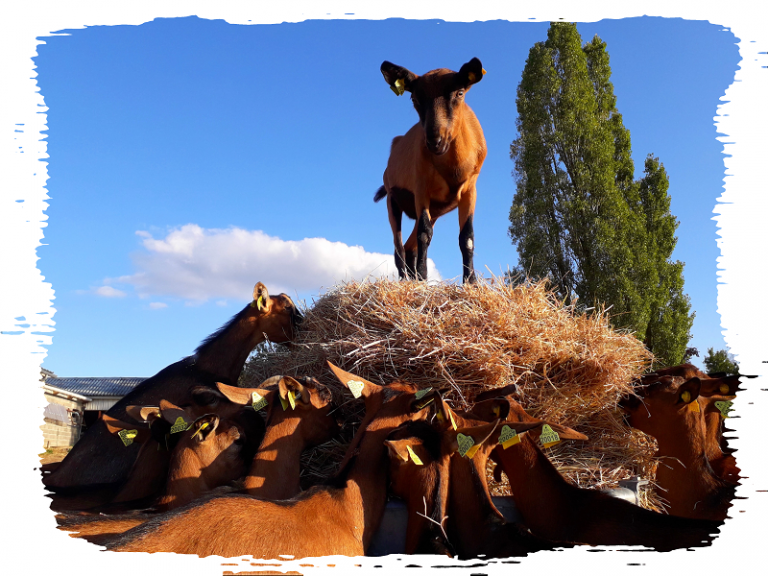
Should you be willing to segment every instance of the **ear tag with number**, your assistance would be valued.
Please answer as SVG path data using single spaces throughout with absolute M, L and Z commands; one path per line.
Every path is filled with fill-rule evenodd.
M 510 447 L 521 442 L 520 438 L 515 430 L 511 429 L 508 425 L 504 425 L 501 430 L 498 441 L 502 446 L 505 450 Z
M 698 399 L 694 400 L 688 404 L 688 407 L 691 412 L 700 413 L 700 407 L 698 401 Z
M 402 95 L 405 90 L 404 85 L 404 80 L 399 78 L 395 80 L 394 85 L 390 85 L 391 90 L 398 96 Z
M 134 439 L 137 435 L 137 429 L 129 430 L 124 429 L 117 433 L 126 447 L 133 443 Z
M 550 447 L 560 442 L 560 436 L 547 424 L 542 425 L 542 432 L 540 437 L 540 441 L 543 447 L 546 448 Z
M 715 407 L 720 411 L 722 418 L 728 418 L 728 414 L 732 409 L 731 407 L 733 403 L 730 401 L 715 401 Z
M 467 456 L 470 449 L 474 446 L 474 442 L 472 438 L 461 433 L 457 434 L 458 451 L 461 456 Z
M 251 404 L 254 410 L 258 411 L 264 408 L 268 405 L 266 398 L 262 397 L 259 393 L 253 391 L 251 398 Z
M 183 417 L 179 416 L 171 428 L 170 433 L 172 434 L 180 432 L 187 430 L 191 426 L 184 419 Z
M 354 398 L 360 398 L 362 394 L 364 387 L 364 383 L 360 381 L 352 380 L 347 381 L 347 386 L 352 394 L 353 394 Z
M 414 463 L 415 464 L 420 466 L 424 464 L 423 463 L 420 459 L 413 451 L 411 447 L 412 446 L 407 446 L 407 451 L 411 458 Z
M 418 400 L 422 398 L 430 392 L 431 392 L 432 388 L 433 387 L 427 387 L 429 388 L 422 389 L 415 393 L 415 399 Z

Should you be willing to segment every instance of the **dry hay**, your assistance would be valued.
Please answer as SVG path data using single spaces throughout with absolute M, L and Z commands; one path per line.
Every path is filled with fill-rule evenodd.
M 340 438 L 305 454 L 305 485 L 331 476 L 365 411 L 361 401 L 354 401 L 327 369 L 326 360 L 375 383 L 408 382 L 421 388 L 436 387 L 456 410 L 466 409 L 479 392 L 516 383 L 520 389 L 519 401 L 530 415 L 572 427 L 590 436 L 589 442 L 564 442 L 546 452 L 570 482 L 585 487 L 616 487 L 619 480 L 633 476 L 652 477 L 652 445 L 647 437 L 624 426 L 615 403 L 631 389 L 629 383 L 650 365 L 653 357 L 633 335 L 613 330 L 604 311 L 580 313 L 558 301 L 543 282 L 510 286 L 496 278 L 471 285 L 435 284 L 382 280 L 346 283 L 333 287 L 307 310 L 299 337 L 292 349 L 274 347 L 268 354 L 263 350 L 250 359 L 240 385 L 255 386 L 274 374 L 313 375 L 332 389 L 345 423 Z M 509 494 L 508 486 L 497 484 L 489 475 L 494 495 Z M 657 509 L 658 504 L 645 498 L 643 503 Z

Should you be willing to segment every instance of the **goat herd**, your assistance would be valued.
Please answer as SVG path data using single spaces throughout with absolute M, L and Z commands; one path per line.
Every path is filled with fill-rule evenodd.
M 314 377 L 273 376 L 256 389 L 234 387 L 249 352 L 266 337 L 275 342 L 290 342 L 303 319 L 287 295 L 270 296 L 261 282 L 254 289 L 253 302 L 202 343 L 194 353 L 143 382 L 92 425 L 61 464 L 43 466 L 43 475 L 61 529 L 116 551 L 168 552 L 275 559 L 281 556 L 365 555 L 382 518 L 389 495 L 401 498 L 407 504 L 406 553 L 446 554 L 462 558 L 523 556 L 531 552 L 577 545 L 640 545 L 660 550 L 708 545 L 724 519 L 740 472 L 722 437 L 723 423 L 738 385 L 738 377 L 709 377 L 688 364 L 641 377 L 633 395 L 621 400 L 629 424 L 657 438 L 660 455 L 672 463 L 658 468 L 657 482 L 669 504 L 669 515 L 653 512 L 596 490 L 578 488 L 565 481 L 541 449 L 559 441 L 587 439 L 575 430 L 529 416 L 515 399 L 515 385 L 479 393 L 470 411 L 453 410 L 435 389 L 420 389 L 401 381 L 381 386 L 327 363 L 351 401 L 363 401 L 366 413 L 334 477 L 301 493 L 299 481 L 301 451 L 332 439 L 338 430 L 332 393 Z M 485 473 L 488 458 L 496 462 L 496 474 L 507 476 L 522 522 L 507 522 L 492 503 Z
M 113 550 L 267 558 L 365 554 L 381 521 L 389 494 L 403 499 L 408 507 L 405 553 L 446 554 L 463 558 L 522 556 L 535 551 L 577 545 L 640 545 L 660 550 L 708 545 L 725 517 L 739 473 L 722 437 L 723 422 L 739 381 L 734 377 L 709 377 L 688 364 L 644 376 L 632 396 L 621 401 L 629 423 L 655 437 L 667 465 L 660 465 L 656 481 L 669 505 L 669 515 L 652 512 L 602 492 L 574 487 L 561 476 L 541 449 L 559 441 L 587 439 L 575 430 L 529 416 L 515 400 L 515 386 L 480 393 L 470 411 L 454 411 L 437 391 L 396 382 L 381 386 L 327 363 L 352 401 L 363 401 L 366 413 L 336 473 L 327 483 L 301 492 L 299 481 L 301 451 L 332 439 L 338 430 L 331 391 L 313 377 L 274 376 L 254 390 L 235 387 L 248 355 L 260 341 L 291 342 L 303 318 L 287 295 L 270 296 L 262 283 L 256 284 L 252 302 L 188 356 L 143 382 L 92 425 L 60 464 L 42 466 L 43 477 L 61 528 Z M 486 73 L 475 57 L 456 73 L 441 68 L 420 76 L 385 61 L 380 70 L 395 93 L 410 92 L 420 120 L 406 135 L 394 138 L 383 185 L 373 199 L 386 198 L 395 246 L 395 260 L 401 279 L 427 279 L 427 252 L 436 218 L 458 207 L 464 282 L 474 281 L 472 261 L 475 183 L 487 151 L 480 124 L 464 101 L 464 93 Z M 496 462 L 496 474 L 507 476 L 522 523 L 507 522 L 492 503 L 485 473 L 488 458 Z M 417 223 L 405 245 L 400 232 L 403 211 Z

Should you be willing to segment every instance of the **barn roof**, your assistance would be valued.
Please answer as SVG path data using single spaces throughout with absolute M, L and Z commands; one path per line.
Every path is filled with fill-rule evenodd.
M 137 386 L 147 378 L 137 377 L 53 377 L 46 380 L 46 385 L 53 386 L 74 393 L 87 396 L 94 399 L 106 397 L 120 397 L 124 396 L 130 392 Z

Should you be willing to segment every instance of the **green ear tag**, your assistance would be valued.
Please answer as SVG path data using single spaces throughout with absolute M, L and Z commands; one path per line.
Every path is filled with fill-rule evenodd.
M 190 425 L 185 421 L 183 417 L 179 416 L 171 428 L 170 433 L 172 434 L 184 431 L 188 429 Z
M 733 403 L 730 401 L 715 401 L 715 407 L 720 411 L 722 418 L 728 418 L 728 414 L 732 409 L 731 407 Z
M 461 433 L 457 434 L 458 451 L 461 456 L 466 456 L 469 450 L 474 446 L 474 442 L 472 438 Z
M 402 79 L 396 79 L 393 85 L 390 85 L 391 90 L 398 96 L 402 95 L 403 94 L 405 90 L 404 85 L 404 80 Z
M 423 463 L 417 455 L 415 455 L 415 454 L 410 446 L 407 446 L 407 451 L 414 463 L 415 464 L 420 466 L 424 464 Z
M 560 442 L 559 435 L 547 424 L 542 425 L 542 432 L 540 437 L 540 441 L 543 447 L 547 448 L 556 444 Z
M 431 392 L 432 388 L 433 387 L 428 387 L 428 388 L 421 390 L 417 391 L 415 395 L 415 399 L 418 400 L 422 398 L 430 392 Z
M 117 433 L 126 447 L 133 443 L 134 439 L 137 435 L 137 430 L 133 429 L 134 430 L 126 430 L 124 429 Z
M 259 410 L 266 407 L 268 403 L 267 402 L 266 398 L 262 397 L 259 393 L 253 391 L 251 399 L 252 403 L 251 404 L 254 410 L 258 411 Z
M 498 441 L 502 446 L 505 450 L 510 447 L 520 442 L 520 438 L 515 430 L 511 429 L 508 425 L 504 425 L 501 430 L 501 432 Z
M 362 394 L 364 387 L 364 383 L 360 381 L 352 380 L 347 381 L 347 386 L 352 394 L 353 394 L 354 398 L 359 398 Z

